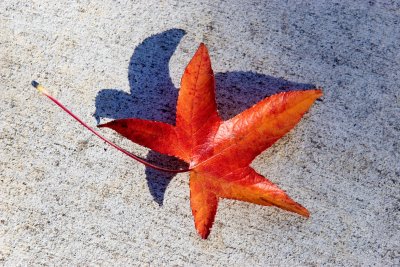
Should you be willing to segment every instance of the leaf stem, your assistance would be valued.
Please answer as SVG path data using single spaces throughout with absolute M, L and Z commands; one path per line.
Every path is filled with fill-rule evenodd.
M 158 166 L 151 163 L 134 154 L 131 153 L 115 144 L 104 137 L 84 122 L 71 111 L 67 108 L 55 98 L 48 93 L 42 85 L 35 81 L 32 81 L 32 86 L 36 88 L 39 92 L 43 94 L 47 97 L 58 106 L 83 126 L 90 131 L 95 135 L 108 144 L 135 160 L 147 166 L 160 171 L 172 173 L 181 173 L 190 171 L 192 169 L 169 169 Z

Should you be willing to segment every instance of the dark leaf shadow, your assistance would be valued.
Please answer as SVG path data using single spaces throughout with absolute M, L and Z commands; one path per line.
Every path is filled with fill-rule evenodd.
M 172 173 L 161 172 L 148 167 L 147 166 L 145 171 L 146 175 L 146 179 L 149 187 L 149 190 L 155 202 L 156 202 L 161 206 L 163 205 L 164 195 L 167 187 L 172 179 L 176 175 Z M 188 165 L 184 162 L 176 158 L 161 154 L 154 151 L 150 151 L 147 156 L 147 160 L 151 162 L 156 162 L 160 166 L 171 169 L 179 169 L 188 168 Z
M 249 108 L 261 100 L 274 94 L 297 90 L 303 90 L 315 88 L 315 85 L 287 81 L 287 80 L 253 72 L 236 71 L 238 72 L 215 73 L 216 85 L 216 100 L 221 118 L 225 120 L 229 119 Z
M 175 120 L 176 101 L 178 92 L 171 80 L 169 72 L 169 61 L 181 39 L 185 35 L 185 31 L 178 29 L 171 29 L 169 30 L 152 36 L 144 40 L 134 51 L 130 59 L 128 70 L 128 76 L 130 88 L 130 93 L 114 89 L 104 89 L 100 91 L 96 97 L 96 105 L 95 118 L 99 124 L 100 118 L 114 118 L 112 119 L 135 117 L 146 119 L 162 121 L 173 124 Z
M 174 87 L 170 77 L 168 62 L 186 31 L 179 29 L 171 29 L 152 36 L 144 40 L 134 51 L 129 63 L 128 76 L 130 87 L 130 93 L 115 89 L 102 89 L 96 97 L 96 110 L 94 116 L 99 124 L 101 118 L 110 118 L 114 119 L 134 117 L 159 121 L 174 124 L 175 120 L 176 102 L 178 94 L 178 89 Z M 221 117 L 225 120 L 230 118 L 255 104 L 266 97 L 276 93 L 295 90 L 315 88 L 315 85 L 292 82 L 287 80 L 253 72 L 233 71 L 234 72 L 215 73 L 217 103 Z M 160 172 L 146 167 L 146 177 L 150 192 L 155 200 L 159 205 L 163 204 L 165 191 L 174 174 Z M 151 151 L 147 154 L 147 160 L 169 168 L 182 168 L 188 165 L 180 160 Z

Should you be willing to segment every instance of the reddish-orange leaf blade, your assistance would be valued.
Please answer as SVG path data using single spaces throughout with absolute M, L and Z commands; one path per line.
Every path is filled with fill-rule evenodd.
M 272 205 L 280 208 L 286 210 L 297 213 L 306 217 L 310 217 L 308 210 L 293 200 L 282 190 L 277 186 L 261 175 L 254 171 L 254 169 L 247 167 L 239 170 L 219 179 L 225 180 L 219 184 L 217 195 L 221 197 L 226 198 L 249 202 L 266 206 Z
M 309 211 L 294 201 L 282 190 L 248 166 L 255 157 L 270 146 L 295 126 L 318 97 L 322 96 L 322 90 L 295 91 L 278 94 L 265 99 L 230 120 L 222 122 L 218 114 L 215 98 L 215 81 L 207 48 L 202 43 L 185 70 L 182 80 L 177 104 L 176 127 L 164 123 L 137 119 L 127 119 L 117 120 L 98 126 L 111 128 L 134 142 L 159 152 L 180 158 L 190 163 L 191 168 L 186 170 L 169 170 L 150 163 L 134 155 L 109 141 L 91 128 L 55 99 L 45 93 L 48 97 L 84 126 L 100 138 L 120 151 L 146 165 L 156 169 L 175 173 L 191 170 L 190 182 L 191 206 L 196 228 L 202 238 L 206 238 L 209 234 L 216 214 L 219 197 L 234 199 L 267 206 L 271 205 L 309 217 Z M 43 91 L 35 82 L 34 86 Z
M 182 78 L 177 105 L 176 123 L 177 131 L 191 156 L 193 156 L 201 151 L 202 155 L 207 154 L 205 151 L 209 150 L 209 146 L 204 144 L 209 137 L 214 134 L 221 120 L 217 112 L 215 96 L 215 81 L 207 48 L 204 44 L 201 44 L 194 56 L 186 68 Z
M 226 168 L 233 169 L 247 166 L 256 156 L 269 147 L 284 135 L 296 125 L 307 110 L 309 109 L 316 99 L 323 95 L 321 90 L 309 90 L 305 91 L 295 91 L 282 93 L 274 95 L 265 99 L 231 119 L 221 124 L 215 137 L 214 157 L 212 157 L 206 161 L 224 162 Z
M 121 119 L 112 121 L 104 124 L 98 125 L 98 127 L 105 127 L 110 128 L 127 138 L 136 143 L 147 147 L 158 152 L 179 158 L 185 161 L 189 162 L 189 155 L 182 150 L 176 131 L 174 126 L 165 123 L 139 119 L 131 118 L 129 119 Z
M 195 225 L 198 232 L 203 239 L 207 238 L 210 232 L 216 214 L 218 203 L 218 199 L 211 189 L 212 188 L 208 188 L 203 176 L 197 173 L 192 171 L 190 174 L 190 198 L 192 213 L 194 217 Z

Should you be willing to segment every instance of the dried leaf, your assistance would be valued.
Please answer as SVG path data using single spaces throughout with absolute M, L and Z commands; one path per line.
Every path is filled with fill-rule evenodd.
M 216 213 L 219 197 L 244 201 L 266 206 L 271 205 L 309 217 L 308 210 L 291 199 L 286 193 L 253 169 L 249 165 L 255 157 L 273 144 L 295 126 L 318 97 L 322 96 L 322 91 L 318 89 L 312 90 L 287 92 L 274 95 L 265 99 L 229 120 L 223 121 L 218 114 L 215 98 L 215 81 L 208 52 L 205 45 L 201 44 L 194 56 L 186 68 L 182 78 L 177 105 L 176 126 L 164 123 L 133 118 L 116 120 L 99 126 L 111 128 L 136 143 L 145 146 L 161 153 L 177 157 L 190 164 L 190 190 L 191 206 L 196 228 L 202 238 L 208 238 Z

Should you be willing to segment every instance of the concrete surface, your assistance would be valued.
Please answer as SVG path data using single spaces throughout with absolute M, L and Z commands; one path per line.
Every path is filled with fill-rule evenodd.
M 30 265 L 164 265 L 265 266 L 368 265 L 400 266 L 399 142 L 400 120 L 400 49 L 400 5 L 398 1 L 155 1 L 39 1 L 21 1 L 3 0 L 0 4 L 0 172 L 0 266 Z M 226 200 L 221 202 L 209 240 L 201 240 L 195 231 L 189 204 L 188 175 L 182 174 L 172 177 L 147 169 L 104 144 L 68 117 L 30 86 L 31 79 L 36 79 L 92 126 L 101 121 L 131 115 L 173 122 L 176 94 L 182 72 L 200 42 L 205 42 L 209 48 L 217 78 L 219 110 L 224 118 L 228 118 L 276 91 L 323 86 L 325 94 L 293 131 L 256 159 L 252 166 L 283 188 L 313 213 L 309 221 L 282 210 Z M 104 134 L 134 152 L 170 166 L 180 164 L 122 139 L 110 131 L 102 130 Z

